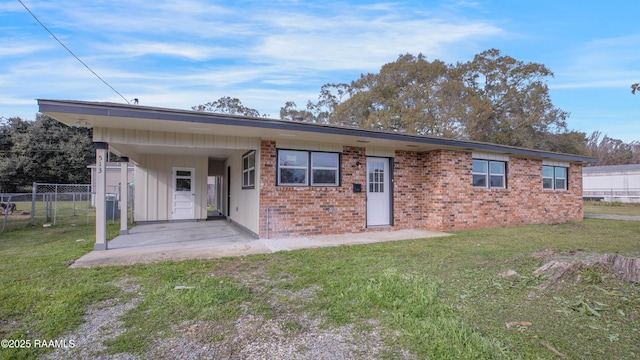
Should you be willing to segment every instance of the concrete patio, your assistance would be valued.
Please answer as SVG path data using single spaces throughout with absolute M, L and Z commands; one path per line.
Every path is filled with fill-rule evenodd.
M 131 229 L 128 235 L 121 235 L 108 242 L 108 250 L 93 251 L 75 261 L 70 267 L 87 267 L 113 265 L 126 265 L 157 262 L 170 260 L 203 259 L 261 254 L 310 248 L 350 245 L 449 236 L 450 234 L 434 231 L 418 230 L 376 231 L 371 232 L 335 235 L 325 235 L 290 238 L 268 239 L 258 239 L 228 221 L 217 220 L 204 222 L 172 222 L 153 224 L 138 225 Z

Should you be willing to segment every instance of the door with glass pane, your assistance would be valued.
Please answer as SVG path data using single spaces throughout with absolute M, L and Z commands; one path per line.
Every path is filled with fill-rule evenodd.
M 179 219 L 194 219 L 195 197 L 194 177 L 195 169 L 193 168 L 173 168 L 173 204 L 172 219 L 176 220 Z
M 366 189 L 367 197 L 367 226 L 391 225 L 391 205 L 390 168 L 388 158 L 379 158 L 367 157 L 367 180 Z

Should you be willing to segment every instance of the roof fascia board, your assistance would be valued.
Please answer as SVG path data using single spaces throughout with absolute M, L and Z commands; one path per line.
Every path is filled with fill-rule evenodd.
M 594 163 L 597 159 L 576 155 L 557 153 L 486 143 L 438 138 L 398 133 L 394 133 L 357 128 L 345 128 L 327 125 L 258 118 L 235 116 L 223 116 L 213 113 L 199 113 L 194 111 L 144 107 L 111 103 L 99 103 L 75 101 L 51 100 L 38 99 L 40 113 L 50 112 L 113 117 L 136 118 L 152 120 L 160 120 L 235 126 L 241 127 L 246 126 L 282 130 L 320 133 L 330 135 L 341 135 L 386 140 L 402 141 L 430 145 L 434 145 L 452 148 L 495 152 L 516 155 L 555 159 L 576 162 L 585 162 Z

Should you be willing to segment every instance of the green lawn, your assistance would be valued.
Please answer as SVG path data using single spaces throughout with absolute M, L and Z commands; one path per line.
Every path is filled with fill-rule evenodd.
M 450 359 L 504 358 L 523 359 L 555 358 L 557 352 L 572 358 L 640 358 L 640 292 L 637 286 L 618 280 L 608 269 L 585 266 L 543 290 L 547 278 L 531 274 L 546 261 L 531 254 L 548 248 L 561 252 L 614 253 L 640 257 L 640 223 L 590 219 L 585 222 L 457 232 L 451 237 L 297 251 L 244 257 L 87 269 L 68 269 L 68 263 L 91 250 L 94 242 L 93 226 L 83 224 L 31 228 L 0 234 L 0 339 L 53 339 L 62 337 L 77 327 L 90 304 L 110 298 L 126 296 L 115 284 L 124 281 L 139 285 L 142 298 L 136 307 L 123 316 L 128 332 L 107 343 L 111 352 L 145 353 L 152 339 L 175 333 L 174 325 L 197 321 L 215 324 L 199 335 L 199 341 L 214 342 L 231 335 L 224 330 L 244 313 L 266 318 L 282 317 L 287 312 L 321 318 L 326 326 L 354 325 L 354 329 L 375 329 L 387 339 L 396 338 L 385 357 L 392 358 L 401 350 L 408 350 L 419 358 Z M 1 358 L 32 358 L 46 350 L 26 349 L 0 349 Z M 514 270 L 521 275 L 505 278 L 497 275 L 504 270 Z M 292 331 L 299 331 L 300 325 L 291 319 L 286 326 Z M 110 237 L 118 234 L 118 224 L 111 224 L 108 229 Z M 195 286 L 191 291 L 175 291 L 177 285 Z M 526 322 L 507 328 L 506 323 Z M 293 295 L 307 293 L 302 299 Z
M 640 216 L 640 203 L 616 203 L 598 202 L 591 201 L 585 202 L 584 209 L 584 213 L 601 214 L 625 215 L 632 216 Z
M 62 201 L 52 202 L 48 205 L 51 207 L 47 215 L 47 205 L 42 201 L 35 202 L 34 222 L 36 226 L 41 226 L 48 223 L 65 224 L 93 224 L 95 221 L 95 210 L 86 199 L 83 201 Z M 4 227 L 6 232 L 14 231 L 31 225 L 32 202 L 15 202 L 17 209 L 14 213 L 6 216 L 4 214 L 0 215 L 0 230 Z

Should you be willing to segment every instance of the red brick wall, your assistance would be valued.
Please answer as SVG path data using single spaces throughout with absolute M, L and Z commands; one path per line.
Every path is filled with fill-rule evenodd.
M 393 159 L 394 223 L 392 229 L 423 228 L 433 230 L 452 230 L 497 227 L 536 223 L 554 223 L 582 220 L 582 177 L 580 165 L 571 165 L 569 172 L 569 191 L 542 190 L 542 161 L 510 157 L 507 167 L 507 189 L 474 188 L 471 184 L 471 169 L 472 153 L 447 150 L 438 150 L 424 153 L 397 150 Z M 341 187 L 298 187 L 276 186 L 276 141 L 262 141 L 260 156 L 260 238 L 360 232 L 371 230 L 385 230 L 389 227 L 366 229 L 366 153 L 364 148 L 344 146 L 341 158 Z M 362 193 L 353 193 L 353 183 L 362 184 Z
M 274 141 L 262 141 L 260 159 L 262 167 L 260 177 L 260 238 L 267 238 L 307 235 L 348 233 L 365 231 L 366 225 L 366 205 L 365 182 L 366 160 L 364 148 L 344 147 L 341 157 L 341 185 L 337 187 L 320 187 L 306 186 L 302 187 L 288 186 L 276 186 L 276 146 Z M 353 183 L 362 184 L 362 193 L 353 193 Z
M 542 190 L 542 161 L 510 157 L 507 167 L 507 189 L 494 189 L 474 188 L 471 184 L 471 169 L 472 153 L 440 150 L 424 154 L 428 171 L 425 192 L 426 206 L 429 210 L 425 227 L 429 229 L 442 230 L 486 228 L 539 223 L 554 223 L 582 220 L 583 213 L 582 192 L 582 169 L 580 165 L 572 164 L 569 170 L 569 190 Z
M 416 152 L 402 151 L 396 151 L 393 161 L 393 182 L 394 200 L 393 204 L 394 228 L 401 229 L 405 229 L 424 228 L 427 215 L 427 209 L 425 199 L 425 191 L 424 186 L 427 179 L 427 175 L 422 155 Z

